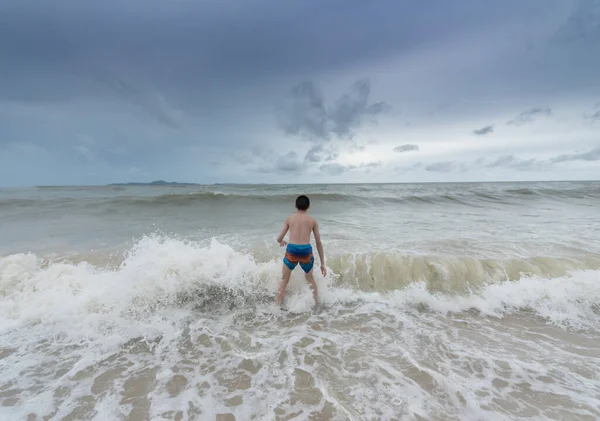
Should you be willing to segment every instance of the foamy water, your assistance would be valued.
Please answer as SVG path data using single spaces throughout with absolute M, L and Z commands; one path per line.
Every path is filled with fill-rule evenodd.
M 298 190 L 288 186 L 152 188 L 27 189 L 0 192 L 0 231 L 3 237 L 0 282 L 0 419 L 187 420 L 401 420 L 595 420 L 600 418 L 600 264 L 599 185 L 589 183 L 552 183 L 528 185 L 322 186 L 303 188 L 313 197 L 313 213 L 321 222 L 329 275 L 317 278 L 322 305 L 314 309 L 310 292 L 299 271 L 294 272 L 286 299 L 286 312 L 272 305 L 281 270 L 281 249 L 273 242 Z

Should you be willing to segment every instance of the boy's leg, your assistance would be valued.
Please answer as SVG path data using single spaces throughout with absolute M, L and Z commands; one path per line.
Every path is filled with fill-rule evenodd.
M 315 302 L 318 306 L 318 292 L 317 285 L 314 279 L 313 275 L 313 271 L 312 269 L 307 273 L 306 274 L 306 279 L 313 291 L 313 297 Z
M 285 291 L 290 278 L 292 272 L 288 266 L 284 263 L 282 266 L 282 279 L 276 298 L 276 303 L 279 307 L 284 297 Z

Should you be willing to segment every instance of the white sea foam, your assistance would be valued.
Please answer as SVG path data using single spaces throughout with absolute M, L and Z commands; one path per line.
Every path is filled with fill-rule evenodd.
M 274 308 L 272 302 L 280 275 L 281 261 L 260 261 L 213 239 L 207 246 L 166 237 L 147 237 L 138 242 L 116 267 L 96 266 L 88 262 L 48 261 L 32 254 L 11 255 L 0 259 L 0 352 L 7 354 L 0 359 L 1 419 L 26 419 L 28 415 L 104 419 L 215 419 L 218 414 L 234 414 L 237 419 L 275 419 L 296 413 L 323 419 L 498 420 L 523 416 L 541 420 L 555 415 L 562 419 L 593 419 L 598 416 L 600 359 L 594 334 L 600 327 L 600 271 L 574 271 L 559 277 L 522 276 L 519 280 L 484 283 L 466 291 L 442 292 L 430 289 L 426 281 L 415 281 L 397 290 L 368 292 L 340 282 L 335 272 L 319 282 L 323 309 L 312 309 L 311 294 L 299 270 L 294 273 L 287 300 L 287 313 Z M 572 341 L 560 341 L 561 335 L 577 335 Z M 510 318 L 519 316 L 517 327 Z
M 87 262 L 71 263 L 46 261 L 32 254 L 11 255 L 0 260 L 0 315 L 3 331 L 41 322 L 47 327 L 53 325 L 62 331 L 78 335 L 104 334 L 103 327 L 119 325 L 119 320 L 126 319 L 125 327 L 130 328 L 136 314 L 152 315 L 156 307 L 176 309 L 199 298 L 193 294 L 204 293 L 204 300 L 215 301 L 226 296 L 238 304 L 248 297 L 265 297 L 274 294 L 279 281 L 281 264 L 278 260 L 259 262 L 250 255 L 238 252 L 229 246 L 214 240 L 207 246 L 164 237 L 146 237 L 137 243 L 118 267 L 96 267 Z M 388 291 L 362 292 L 335 282 L 336 274 L 320 280 L 322 301 L 329 304 L 351 302 L 357 300 L 375 301 L 395 306 L 427 305 L 432 311 L 457 312 L 475 309 L 486 315 L 499 316 L 521 310 L 528 310 L 557 324 L 591 328 L 600 325 L 598 306 L 600 299 L 600 271 L 572 271 L 565 276 L 547 279 L 537 276 L 524 276 L 517 281 L 492 282 L 475 285 L 471 291 L 460 290 L 443 293 L 430 290 L 426 281 L 409 283 L 405 288 Z M 311 304 L 309 291 L 299 271 L 295 271 L 291 282 L 288 307 L 295 311 L 308 311 Z M 214 287 L 219 295 L 207 296 L 206 287 Z M 141 319 L 138 328 L 146 323 Z M 143 333 L 132 331 L 132 335 Z

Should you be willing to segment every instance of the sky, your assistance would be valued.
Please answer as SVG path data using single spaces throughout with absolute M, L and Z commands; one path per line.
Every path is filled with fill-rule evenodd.
M 0 7 L 0 186 L 83 185 L 160 180 L 203 183 L 310 183 L 569 180 L 600 179 L 600 0 L 382 0 L 375 2 L 351 0 L 271 0 L 105 0 L 101 2 L 2 0 Z

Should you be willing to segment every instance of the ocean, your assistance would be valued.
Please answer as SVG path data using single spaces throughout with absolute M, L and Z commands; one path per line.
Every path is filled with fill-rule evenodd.
M 600 182 L 530 183 L 154 186 L 42 187 L 0 190 L 0 420 L 440 420 L 600 420 Z M 311 198 L 311 214 L 319 221 L 329 275 L 321 277 L 317 258 L 315 274 L 322 304 L 314 308 L 311 293 L 299 267 L 293 272 L 283 310 L 273 304 L 281 272 L 283 252 L 275 240 L 299 193 Z

